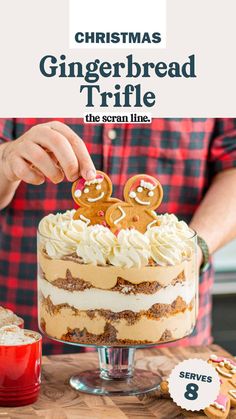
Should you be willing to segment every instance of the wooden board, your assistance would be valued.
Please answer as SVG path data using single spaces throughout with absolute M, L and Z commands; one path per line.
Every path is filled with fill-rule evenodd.
M 36 419 L 40 418 L 49 419 L 102 419 L 106 418 L 115 419 L 184 419 L 193 417 L 196 419 L 207 418 L 203 414 L 184 412 L 174 404 L 171 400 L 159 398 L 159 393 L 155 392 L 140 396 L 127 396 L 105 397 L 88 395 L 77 392 L 70 387 L 68 383 L 69 377 L 77 372 L 98 367 L 98 362 L 96 353 L 86 353 L 88 354 L 48 356 L 43 358 L 43 364 L 42 385 L 40 398 L 34 405 L 18 408 L 0 408 L 0 419 Z M 154 371 L 158 371 L 164 377 L 166 377 L 175 364 L 184 359 L 198 357 L 203 359 L 207 359 L 211 353 L 226 356 L 230 354 L 215 344 L 208 347 L 196 347 L 152 349 L 138 350 L 136 356 L 136 366 L 140 368 L 150 369 Z M 236 409 L 231 411 L 229 419 L 236 419 Z

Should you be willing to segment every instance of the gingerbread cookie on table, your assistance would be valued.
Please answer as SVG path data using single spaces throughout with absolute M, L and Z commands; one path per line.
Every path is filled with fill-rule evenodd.
M 204 410 L 204 413 L 210 418 L 214 418 L 224 419 L 228 417 L 229 413 L 231 407 L 236 407 L 236 362 L 228 358 L 217 356 L 212 354 L 207 362 L 214 367 L 218 373 L 221 381 L 220 393 L 214 403 Z
M 229 415 L 231 407 L 236 407 L 236 362 L 228 358 L 223 357 L 219 357 L 215 355 L 211 355 L 208 361 L 216 370 L 219 375 L 221 384 L 220 393 L 215 401 L 208 407 L 203 410 L 206 416 L 212 419 L 226 419 Z M 169 394 L 168 381 L 162 381 L 160 385 L 160 390 L 162 395 L 167 397 Z
M 158 220 L 156 212 L 154 211 L 161 203 L 163 196 L 163 191 L 161 185 L 158 180 L 151 176 L 143 174 L 141 175 L 136 175 L 130 178 L 126 183 L 124 189 L 124 198 L 125 202 L 119 202 L 111 206 L 106 213 L 106 223 L 110 226 L 112 231 L 118 231 L 121 229 L 134 228 L 142 233 L 152 226 L 158 225 Z
M 72 196 L 74 200 L 80 207 L 76 211 L 73 218 L 76 220 L 79 219 L 85 222 L 89 225 L 101 224 L 102 225 L 107 226 L 105 218 L 106 211 L 111 205 L 120 201 L 115 198 L 111 198 L 112 192 L 112 183 L 109 177 L 104 173 L 98 170 L 95 180 L 87 181 L 81 177 L 73 183 L 72 190 Z

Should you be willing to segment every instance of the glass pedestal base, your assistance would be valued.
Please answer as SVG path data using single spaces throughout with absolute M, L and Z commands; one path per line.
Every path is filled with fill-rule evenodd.
M 75 389 L 82 392 L 97 395 L 134 395 L 146 393 L 157 389 L 161 381 L 161 378 L 150 371 L 137 369 L 134 373 L 132 377 L 125 379 L 113 379 L 107 380 L 101 377 L 101 371 L 99 369 L 92 371 L 86 371 L 81 373 L 76 376 L 71 377 L 70 381 L 70 385 Z
M 99 359 L 100 363 L 100 369 L 85 371 L 75 376 L 72 376 L 70 380 L 70 385 L 75 389 L 82 392 L 97 395 L 134 395 L 146 393 L 157 389 L 161 381 L 161 377 L 159 375 L 148 370 L 134 369 L 134 360 L 135 348 L 98 348 Z

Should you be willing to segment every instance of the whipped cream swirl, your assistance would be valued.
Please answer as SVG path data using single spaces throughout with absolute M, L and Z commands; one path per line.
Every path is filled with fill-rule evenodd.
M 29 336 L 25 333 L 24 329 L 22 329 L 17 326 L 11 325 L 7 325 L 9 326 L 4 326 L 0 328 L 0 345 L 4 345 L 9 346 L 9 345 L 13 346 L 32 343 L 36 341 L 35 340 L 34 338 Z
M 41 241 L 45 248 L 48 255 L 52 258 L 59 258 L 66 255 L 76 252 L 78 244 L 79 244 L 83 237 L 83 234 L 86 228 L 86 224 L 79 220 L 74 220 L 73 217 L 75 211 L 74 210 L 68 211 L 64 214 L 57 213 L 56 215 L 50 214 L 42 219 L 39 225 L 39 232 L 42 236 L 41 237 Z
M 94 226 L 90 226 L 85 229 L 83 233 L 82 239 L 76 250 L 78 256 L 86 263 L 98 265 L 107 265 L 108 257 L 116 243 L 116 237 L 108 228 L 101 225 L 96 225 Z
M 178 221 L 178 219 L 175 215 L 171 214 L 166 214 L 158 217 L 158 221 L 160 222 L 160 225 L 149 229 L 145 234 L 149 238 L 150 242 L 150 247 L 151 257 L 157 264 L 162 266 L 179 264 L 184 260 L 190 258 L 193 252 L 193 244 L 191 240 L 188 240 L 193 236 L 193 232 L 189 228 L 187 224 L 183 221 Z
M 11 310 L 3 308 L 4 307 L 0 306 L 0 328 L 6 325 L 13 324 L 19 324 L 23 323 L 23 320 L 11 311 Z
M 135 267 L 139 268 L 148 264 L 148 260 L 150 256 L 150 252 L 149 249 L 150 245 L 148 237 L 147 237 L 135 229 L 129 230 L 122 230 L 118 233 L 117 238 L 117 246 L 113 247 L 112 252 L 109 256 L 109 261 L 112 265 L 117 266 L 124 268 L 128 268 Z

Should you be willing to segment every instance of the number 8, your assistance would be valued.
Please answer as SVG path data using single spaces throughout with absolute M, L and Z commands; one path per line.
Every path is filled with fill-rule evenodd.
M 197 392 L 199 388 L 199 386 L 195 384 L 191 383 L 189 383 L 186 387 L 186 392 L 184 394 L 185 398 L 189 400 L 196 400 L 198 398 L 198 394 Z

